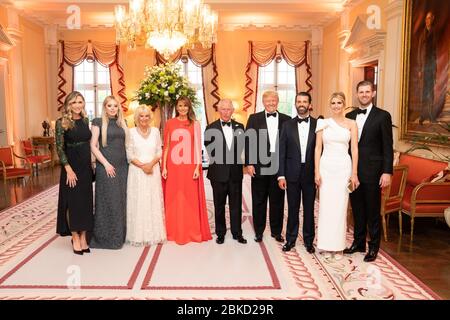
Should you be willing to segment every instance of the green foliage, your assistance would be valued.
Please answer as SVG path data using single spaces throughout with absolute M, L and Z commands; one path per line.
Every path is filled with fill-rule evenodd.
M 173 63 L 167 63 L 162 66 L 145 67 L 145 79 L 141 82 L 140 87 L 136 93 L 135 99 L 141 104 L 150 105 L 154 107 L 158 106 L 164 106 L 168 104 L 174 106 L 177 99 L 182 96 L 188 97 L 191 101 L 194 107 L 198 105 L 199 102 L 197 98 L 195 89 L 190 86 L 187 78 L 182 75 L 181 68 Z

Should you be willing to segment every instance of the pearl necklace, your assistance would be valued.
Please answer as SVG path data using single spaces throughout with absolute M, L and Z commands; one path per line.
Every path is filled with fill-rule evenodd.
M 147 128 L 146 132 L 145 133 L 141 131 L 142 130 L 138 127 L 135 128 L 137 128 L 137 132 L 143 137 L 145 138 L 148 137 L 148 136 L 150 132 L 150 128 Z

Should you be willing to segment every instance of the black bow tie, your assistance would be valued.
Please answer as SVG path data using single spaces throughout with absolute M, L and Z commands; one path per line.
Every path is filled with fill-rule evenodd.
M 358 108 L 357 111 L 357 115 L 360 114 L 366 114 L 367 113 L 367 109 L 362 109 Z
M 277 116 L 277 113 L 275 112 L 273 113 L 268 113 L 266 114 L 268 119 L 270 117 L 272 116 L 275 117 Z
M 297 117 L 297 120 L 300 125 L 302 122 L 308 123 L 309 121 L 309 117 L 303 118 Z
M 227 126 L 231 127 L 231 122 L 222 122 L 222 126 Z

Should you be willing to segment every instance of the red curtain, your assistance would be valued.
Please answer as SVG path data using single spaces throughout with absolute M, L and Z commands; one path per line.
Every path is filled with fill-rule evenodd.
M 215 53 L 215 46 L 214 43 L 210 49 L 206 49 L 199 46 L 192 49 L 180 49 L 167 60 L 155 50 L 157 64 L 163 64 L 169 61 L 176 63 L 181 59 L 190 59 L 194 64 L 202 69 L 203 96 L 204 100 L 206 119 L 208 124 L 215 120 L 215 113 L 217 110 L 217 105 L 220 100 L 220 97 L 218 93 L 218 85 L 217 78 L 218 76 Z
M 256 109 L 256 104 L 258 80 L 258 75 L 259 67 L 263 67 L 268 65 L 275 59 L 280 59 L 284 58 L 289 65 L 295 67 L 296 85 L 297 92 L 302 91 L 311 92 L 313 88 L 311 81 L 312 74 L 309 59 L 310 41 L 301 42 L 263 41 L 249 41 L 249 60 L 246 71 L 246 89 L 244 97 L 244 104 L 243 109 L 246 110 L 250 109 L 251 113 L 254 113 Z
M 113 95 L 117 97 L 124 111 L 128 111 L 126 106 L 127 100 L 125 90 L 125 83 L 124 72 L 120 62 L 120 47 L 113 43 L 98 42 L 89 40 L 87 41 L 59 41 L 59 59 L 58 82 L 58 111 L 63 107 L 64 100 L 67 94 L 74 90 L 74 67 L 80 64 L 86 59 L 99 62 L 102 66 L 109 68 L 110 74 L 111 91 Z

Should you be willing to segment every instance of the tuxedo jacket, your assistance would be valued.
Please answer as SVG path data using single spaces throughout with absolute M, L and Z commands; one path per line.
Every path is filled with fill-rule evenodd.
M 284 123 L 283 127 L 281 131 L 280 142 L 279 167 L 278 176 L 284 176 L 286 180 L 294 182 L 300 180 L 301 170 L 301 152 L 297 117 L 296 117 Z M 317 119 L 310 116 L 309 119 L 309 130 L 306 149 L 305 165 L 304 168 L 305 172 L 304 176 L 305 182 L 314 184 L 315 168 L 314 155 L 315 157 L 316 134 L 315 132 L 317 123 Z
M 381 176 L 384 173 L 393 174 L 393 148 L 392 125 L 391 115 L 386 111 L 373 106 L 365 122 L 358 145 L 358 177 L 361 182 L 366 183 L 378 183 Z M 357 115 L 357 108 L 347 114 L 346 117 L 355 120 Z
M 265 111 L 263 111 L 250 115 L 247 123 L 246 132 L 245 157 L 245 165 L 253 165 L 255 168 L 255 175 L 257 176 L 261 174 L 261 167 L 268 167 L 272 164 L 266 164 L 261 161 L 260 152 L 265 151 L 260 149 L 260 141 L 263 137 L 267 142 L 265 155 L 266 154 L 267 157 L 271 157 L 272 161 L 278 161 L 279 159 L 278 153 L 270 154 L 270 143 L 267 124 Z M 277 111 L 278 115 L 278 131 L 277 138 L 279 138 L 281 129 L 283 125 L 287 121 L 292 119 L 284 114 Z M 251 129 L 256 131 L 257 141 L 250 141 L 249 136 L 250 138 L 249 130 Z M 251 149 L 252 151 L 256 150 L 257 154 L 250 155 Z M 264 136 L 261 130 L 265 129 L 266 133 Z M 252 143 L 253 148 L 249 147 Z
M 243 180 L 243 162 L 241 158 L 244 148 L 244 125 L 231 119 L 231 126 L 233 130 L 233 140 L 230 150 L 228 148 L 220 119 L 213 122 L 206 127 L 204 144 L 207 150 L 210 161 L 215 158 L 215 162 L 209 164 L 207 175 L 208 179 L 220 182 L 234 181 Z M 214 130 L 221 133 L 221 138 L 218 142 L 214 136 L 208 137 L 208 130 Z M 214 149 L 208 148 L 209 145 L 214 142 L 217 144 Z M 221 147 L 222 152 L 220 156 L 217 151 L 216 147 Z M 227 159 L 231 161 L 233 163 L 227 163 Z

